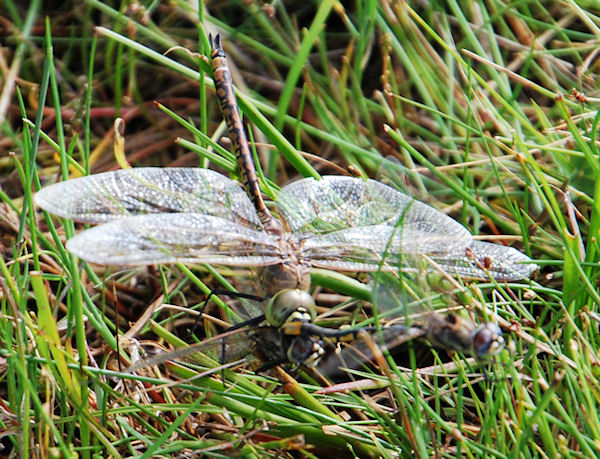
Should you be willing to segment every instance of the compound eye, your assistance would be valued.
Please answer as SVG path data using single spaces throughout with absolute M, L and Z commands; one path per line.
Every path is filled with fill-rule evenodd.
M 476 356 L 480 358 L 490 357 L 499 353 L 504 346 L 505 342 L 502 336 L 502 331 L 496 324 L 490 323 L 485 323 L 475 330 L 473 337 L 473 350 Z
M 282 326 L 290 316 L 296 311 L 303 312 L 307 312 L 313 320 L 316 314 L 316 306 L 313 299 L 309 293 L 303 290 L 295 289 L 285 289 L 275 294 L 265 309 L 265 316 L 267 321 L 271 326 L 278 327 Z

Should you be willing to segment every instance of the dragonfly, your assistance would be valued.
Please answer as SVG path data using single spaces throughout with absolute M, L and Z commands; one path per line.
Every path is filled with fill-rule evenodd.
M 271 326 L 280 327 L 289 318 L 284 333 L 302 337 L 301 324 L 311 314 L 300 305 L 309 302 L 310 269 L 314 267 L 347 272 L 420 271 L 424 260 L 453 275 L 477 279 L 521 280 L 529 278 L 538 267 L 526 255 L 513 248 L 475 240 L 465 227 L 441 212 L 375 180 L 341 176 L 324 176 L 319 180 L 307 178 L 290 183 L 282 188 L 273 204 L 279 218 L 274 217 L 262 198 L 256 171 L 238 107 L 224 50 L 217 35 L 211 54 L 215 86 L 244 181 L 244 189 L 236 182 L 213 170 L 198 168 L 135 168 L 107 172 L 65 181 L 48 186 L 36 193 L 35 200 L 40 207 L 57 216 L 98 226 L 84 231 L 67 241 L 67 249 L 85 261 L 106 265 L 134 266 L 164 263 L 207 264 L 259 269 L 259 283 L 266 287 L 266 298 L 273 298 L 282 292 L 293 291 L 296 303 L 267 315 Z
M 479 361 L 484 361 L 497 354 L 505 345 L 501 330 L 496 324 L 489 322 L 480 325 L 452 313 L 430 312 L 410 325 L 401 324 L 381 328 L 370 326 L 342 329 L 334 329 L 318 326 L 313 322 L 315 305 L 313 301 L 302 306 L 312 311 L 303 317 L 297 316 L 287 316 L 283 323 L 275 326 L 263 316 L 251 318 L 230 328 L 221 334 L 211 337 L 187 347 L 160 353 L 134 363 L 126 371 L 132 373 L 144 368 L 161 364 L 170 361 L 190 361 L 197 364 L 199 352 L 208 357 L 223 368 L 232 364 L 259 361 L 258 371 L 265 371 L 277 365 L 287 365 L 295 369 L 300 367 L 317 368 L 330 377 L 339 371 L 339 361 L 356 359 L 356 348 L 365 347 L 366 340 L 376 340 L 383 343 L 388 350 L 411 340 L 424 339 L 435 347 L 448 351 L 456 351 L 475 356 Z M 287 310 L 289 305 L 302 298 L 290 298 L 285 296 L 298 295 L 297 290 L 287 290 L 277 294 L 269 306 L 274 310 Z M 349 343 L 341 354 L 332 352 L 335 343 Z M 365 351 L 359 351 L 362 356 Z

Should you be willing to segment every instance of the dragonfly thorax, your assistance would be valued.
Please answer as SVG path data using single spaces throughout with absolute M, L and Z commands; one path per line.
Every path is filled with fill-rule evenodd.
M 290 257 L 281 263 L 265 267 L 261 272 L 259 279 L 261 283 L 267 290 L 267 295 L 273 295 L 280 291 L 292 289 L 308 290 L 310 286 L 310 276 L 309 267 L 304 264 L 295 257 Z

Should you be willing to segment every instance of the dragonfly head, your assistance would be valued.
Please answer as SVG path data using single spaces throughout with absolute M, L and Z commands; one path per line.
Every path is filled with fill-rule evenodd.
M 316 306 L 312 297 L 307 291 L 296 289 L 286 289 L 278 292 L 274 295 L 265 308 L 265 316 L 268 323 L 274 327 L 281 327 L 290 322 L 312 322 L 316 315 Z
M 286 354 L 289 362 L 295 365 L 303 365 L 307 367 L 312 367 L 316 366 L 325 353 L 325 350 L 323 341 L 310 336 L 301 336 L 293 336 L 287 348 Z
M 290 364 L 295 367 L 303 366 L 308 367 L 313 367 L 318 363 L 325 353 L 325 346 L 324 342 L 316 337 L 307 335 L 297 335 L 289 334 L 278 327 L 265 326 L 255 330 L 259 332 L 251 336 L 256 345 L 256 350 L 264 363 L 259 371 L 263 371 L 279 364 Z
M 428 322 L 425 328 L 425 332 L 428 340 L 437 347 L 444 349 L 458 351 L 471 354 L 480 359 L 484 359 L 492 356 L 500 352 L 504 346 L 504 342 L 501 329 L 495 324 L 490 322 L 477 326 L 473 322 L 451 313 L 446 315 L 438 314 L 431 314 Z
M 505 340 L 502 336 L 502 332 L 498 325 L 490 322 L 481 325 L 474 330 L 472 341 L 473 351 L 476 357 L 481 358 L 491 357 L 499 353 L 503 348 L 505 344 Z

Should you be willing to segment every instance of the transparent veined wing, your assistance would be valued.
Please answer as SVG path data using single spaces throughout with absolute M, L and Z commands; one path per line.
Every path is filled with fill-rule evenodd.
M 376 181 L 340 176 L 325 176 L 320 180 L 309 178 L 294 182 L 284 187 L 278 196 L 276 204 L 291 231 L 301 235 L 305 233 L 322 234 L 341 229 L 379 225 L 383 224 L 389 226 L 410 225 L 426 233 L 443 234 L 459 239 L 467 240 L 471 237 L 470 233 L 459 223 L 433 208 L 411 198 L 386 185 Z
M 197 168 L 134 168 L 102 173 L 74 179 L 54 184 L 44 188 L 35 195 L 35 201 L 40 207 L 58 216 L 88 223 L 102 223 L 133 215 L 159 213 L 201 213 L 223 218 L 256 229 L 260 228 L 260 222 L 252 204 L 239 184 L 212 170 Z
M 217 217 L 195 213 L 179 213 L 177 214 L 156 214 L 140 215 L 122 218 L 87 230 L 75 236 L 67 242 L 67 249 L 82 259 L 95 263 L 128 266 L 178 262 L 187 263 L 206 263 L 235 266 L 265 266 L 281 262 L 278 241 L 263 231 L 257 231 L 242 225 Z
M 414 269 L 416 261 L 415 256 L 421 254 L 429 254 L 439 252 L 442 248 L 444 253 L 454 253 L 461 250 L 464 252 L 465 242 L 461 239 L 451 240 L 443 234 L 429 233 L 414 227 L 410 222 L 401 227 L 389 226 L 385 224 L 350 228 L 309 237 L 302 241 L 303 252 L 308 256 L 313 266 L 329 268 L 346 269 L 352 268 L 363 271 L 377 271 L 381 265 L 384 270 L 396 270 L 401 268 Z
M 298 181 L 283 188 L 277 200 L 277 206 L 288 225 L 302 241 L 303 251 L 313 266 L 341 270 L 375 271 L 381 266 L 385 269 L 415 270 L 415 265 L 425 262 L 419 255 L 426 255 L 451 274 L 480 279 L 485 279 L 491 276 L 506 280 L 528 278 L 537 267 L 527 256 L 510 247 L 476 241 L 464 227 L 450 217 L 379 182 L 348 177 L 330 176 L 318 181 L 311 178 Z
M 431 258 L 446 271 L 450 273 L 455 273 L 464 277 L 469 277 L 479 279 L 484 279 L 490 276 L 500 280 L 517 280 L 530 278 L 539 267 L 526 255 L 514 248 L 503 245 L 474 240 L 462 254 L 433 254 Z
M 126 371 L 131 373 L 147 367 L 159 365 L 169 361 L 178 362 L 189 362 L 209 368 L 216 368 L 221 365 L 249 358 L 253 353 L 255 344 L 252 337 L 258 327 L 240 328 L 222 333 L 186 347 L 182 347 L 177 349 L 152 352 L 147 357 L 132 364 Z
M 310 261 L 312 266 L 337 270 L 377 271 L 378 269 L 411 271 L 427 266 L 428 261 L 418 255 L 425 255 L 441 269 L 453 275 L 478 279 L 486 279 L 490 276 L 504 280 L 516 280 L 529 278 L 537 266 L 524 254 L 513 248 L 471 239 L 467 241 L 454 239 L 442 234 L 427 233 L 411 227 L 394 228 L 383 225 L 377 225 L 370 227 L 352 228 L 307 238 L 302 243 L 303 253 Z
M 311 336 L 295 336 L 282 333 L 279 328 L 268 326 L 245 326 L 227 331 L 189 346 L 165 352 L 161 352 L 133 364 L 127 371 L 132 372 L 148 366 L 158 365 L 170 361 L 189 362 L 209 368 L 213 368 L 233 362 L 238 363 L 256 361 L 260 362 L 260 368 L 266 369 L 279 364 L 302 365 L 322 343 L 319 339 Z

